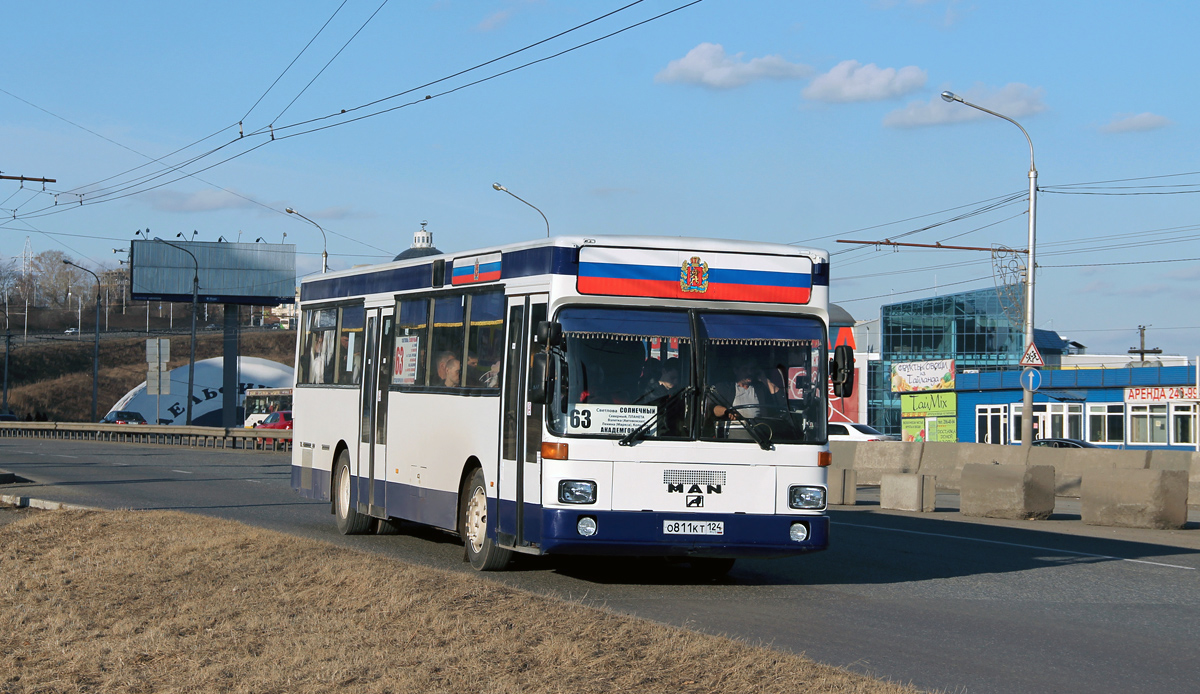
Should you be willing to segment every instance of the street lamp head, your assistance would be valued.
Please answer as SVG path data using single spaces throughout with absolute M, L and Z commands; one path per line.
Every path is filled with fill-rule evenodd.
M 959 101 L 960 102 L 964 100 L 959 96 L 950 91 L 944 91 L 940 94 L 942 99 L 947 102 Z
M 70 261 L 65 259 L 61 262 L 65 265 L 70 265 L 74 264 Z
M 264 238 L 260 236 L 260 237 L 257 238 L 255 242 L 256 243 L 264 242 Z
M 507 192 L 507 190 L 504 186 L 497 182 L 493 184 L 493 188 L 497 191 Z
M 296 214 L 296 212 L 293 208 L 289 207 L 285 208 L 285 209 L 288 214 Z
M 181 231 L 177 233 L 177 238 L 185 239 L 186 238 Z

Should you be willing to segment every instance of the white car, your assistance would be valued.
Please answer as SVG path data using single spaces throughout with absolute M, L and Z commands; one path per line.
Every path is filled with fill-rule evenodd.
M 900 441 L 899 437 L 886 435 L 865 424 L 851 423 L 838 423 L 828 422 L 827 427 L 828 441 Z
M 77 334 L 79 332 L 77 328 L 67 328 L 64 332 L 64 334 L 71 335 Z

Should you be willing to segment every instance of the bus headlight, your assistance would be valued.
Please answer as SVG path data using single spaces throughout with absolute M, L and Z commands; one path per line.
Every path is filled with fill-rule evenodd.
M 823 487 L 807 486 L 797 486 L 789 487 L 788 499 L 790 508 L 794 509 L 815 510 L 825 509 L 826 504 L 826 492 Z
M 588 516 L 582 516 L 577 522 L 577 531 L 581 536 L 588 537 L 595 535 L 598 529 L 597 522 L 595 518 Z
M 558 487 L 558 499 L 560 503 L 569 504 L 595 504 L 597 486 L 595 482 L 583 480 L 561 480 Z
M 791 525 L 789 533 L 790 539 L 797 542 L 804 542 L 808 537 L 809 532 L 806 524 L 802 522 L 796 522 Z

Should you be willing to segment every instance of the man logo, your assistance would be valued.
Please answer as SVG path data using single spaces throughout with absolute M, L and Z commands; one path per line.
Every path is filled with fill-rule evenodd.
M 703 507 L 704 503 L 704 497 L 701 495 L 686 496 L 686 507 Z
M 722 484 L 708 484 L 703 488 L 697 484 L 692 484 L 686 490 L 686 494 L 722 494 Z M 684 484 L 671 483 L 667 483 L 667 493 L 685 493 Z

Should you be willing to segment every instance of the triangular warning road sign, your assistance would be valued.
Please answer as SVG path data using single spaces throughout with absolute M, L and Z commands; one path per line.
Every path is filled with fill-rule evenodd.
M 1020 366 L 1045 366 L 1042 357 L 1034 344 L 1030 343 L 1024 353 L 1019 363 Z

